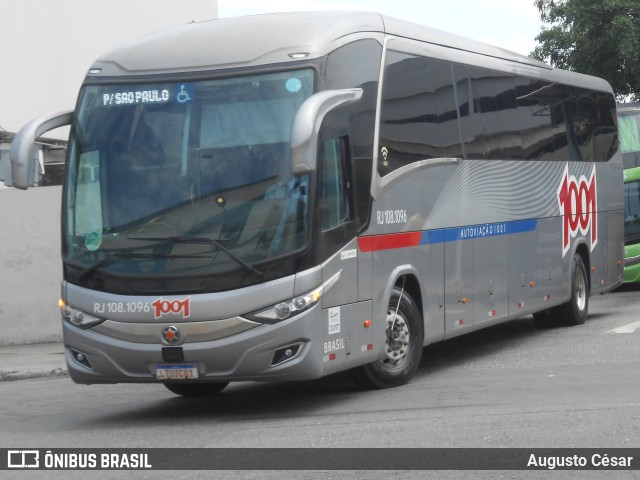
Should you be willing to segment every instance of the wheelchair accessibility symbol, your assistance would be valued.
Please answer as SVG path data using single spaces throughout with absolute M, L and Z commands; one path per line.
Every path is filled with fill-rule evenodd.
M 176 96 L 176 98 L 177 102 L 181 103 L 185 103 L 190 102 L 192 98 L 190 93 L 194 92 L 193 91 L 193 85 L 187 85 L 183 84 L 180 86 L 180 90 Z

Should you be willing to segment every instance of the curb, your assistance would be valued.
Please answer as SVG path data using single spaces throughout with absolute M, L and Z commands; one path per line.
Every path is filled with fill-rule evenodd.
M 53 377 L 63 377 L 68 376 L 68 369 L 65 361 L 64 346 L 62 342 L 54 342 L 52 343 L 13 345 L 0 347 L 0 382 Z
M 59 368 L 46 370 L 44 369 L 28 369 L 20 371 L 21 370 L 0 370 L 0 382 L 5 381 L 13 381 L 30 379 L 52 377 L 67 377 L 68 373 L 65 369 Z

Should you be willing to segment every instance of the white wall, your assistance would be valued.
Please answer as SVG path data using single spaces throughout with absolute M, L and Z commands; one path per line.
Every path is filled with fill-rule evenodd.
M 29 120 L 37 116 L 74 108 L 80 85 L 89 67 L 97 57 L 119 43 L 150 32 L 195 21 L 217 18 L 217 0 L 0 0 L 0 127 L 15 133 Z M 61 340 L 61 321 L 57 307 L 62 273 L 60 255 L 60 219 L 61 187 L 41 187 L 22 191 L 0 188 L 0 346 Z M 65 138 L 66 132 L 47 132 L 48 137 Z
M 74 108 L 80 85 L 88 69 L 96 58 L 118 44 L 147 33 L 186 23 L 217 18 L 217 0 L 0 0 L 0 117 L 0 127 L 15 133 L 30 119 L 40 115 Z
M 61 187 L 42 187 L 22 191 L 14 189 L 0 189 L 0 346 L 61 340 L 61 320 L 57 305 L 60 294 L 60 284 L 62 272 L 60 254 L 61 245 L 60 230 Z

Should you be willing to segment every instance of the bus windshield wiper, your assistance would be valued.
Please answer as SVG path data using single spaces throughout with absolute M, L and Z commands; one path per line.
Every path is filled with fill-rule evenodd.
M 99 269 L 103 267 L 125 258 L 144 259 L 156 259 L 160 258 L 165 259 L 191 258 L 204 259 L 208 259 L 208 256 L 200 255 L 173 254 L 153 253 L 127 253 L 121 252 L 112 254 L 105 258 L 86 268 L 78 275 L 77 280 L 82 281 Z
M 262 277 L 263 273 L 232 252 L 223 245 L 221 240 L 205 237 L 169 236 L 171 237 L 127 237 L 127 239 L 135 240 L 158 241 L 169 241 L 174 243 L 197 244 L 211 245 L 215 247 L 244 268 L 258 277 Z

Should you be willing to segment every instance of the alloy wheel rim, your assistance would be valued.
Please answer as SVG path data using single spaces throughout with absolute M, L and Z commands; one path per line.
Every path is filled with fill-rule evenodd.
M 386 343 L 385 348 L 385 356 L 382 360 L 383 364 L 388 367 L 397 367 L 403 364 L 407 361 L 410 348 L 410 342 L 411 338 L 408 323 L 401 313 L 389 310 L 387 314 Z
M 577 306 L 580 311 L 584 311 L 586 304 L 586 280 L 580 271 L 577 276 L 576 280 L 575 289 L 575 295 Z

